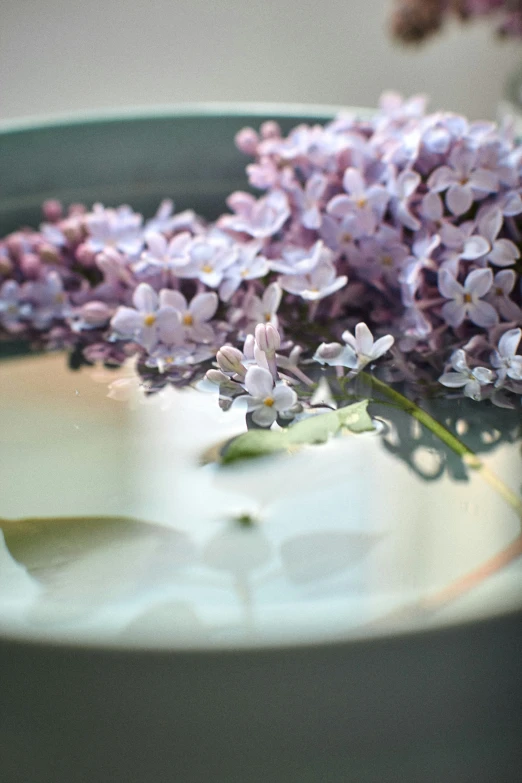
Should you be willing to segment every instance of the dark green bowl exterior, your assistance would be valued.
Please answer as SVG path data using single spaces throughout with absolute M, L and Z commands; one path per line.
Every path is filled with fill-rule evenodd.
M 41 219 L 41 204 L 47 198 L 60 198 L 66 203 L 82 202 L 90 205 L 96 201 L 111 205 L 128 204 L 147 215 L 153 214 L 162 198 L 173 197 L 178 211 L 189 208 L 211 219 L 226 210 L 225 199 L 233 190 L 247 188 L 245 167 L 250 160 L 235 148 L 234 137 L 238 130 L 248 125 L 259 126 L 267 115 L 247 113 L 239 108 L 235 113 L 224 115 L 214 108 L 202 113 L 196 109 L 179 109 L 169 114 L 85 119 L 70 123 L 50 122 L 39 127 L 0 125 L 0 236 L 25 225 L 37 226 Z M 315 122 L 328 119 L 320 113 L 300 116 L 280 109 L 276 118 L 285 131 L 302 121 Z
M 522 746 L 520 741 L 522 624 L 520 612 L 505 616 L 461 626 L 387 638 L 319 645 L 252 650 L 165 651 L 93 649 L 72 645 L 57 646 L 0 638 L 0 783 L 274 783 L 515 783 L 522 780 Z M 174 198 L 178 210 L 191 207 L 210 218 L 225 210 L 225 196 L 235 189 L 245 189 L 245 158 L 234 148 L 233 137 L 240 128 L 276 116 L 285 130 L 301 121 L 319 121 L 321 113 L 233 111 L 223 115 L 215 108 L 202 112 L 185 109 L 157 115 L 77 120 L 68 124 L 50 122 L 38 127 L 0 127 L 0 234 L 24 225 L 39 225 L 41 201 L 53 197 L 72 202 L 127 203 L 150 216 L 164 196 Z

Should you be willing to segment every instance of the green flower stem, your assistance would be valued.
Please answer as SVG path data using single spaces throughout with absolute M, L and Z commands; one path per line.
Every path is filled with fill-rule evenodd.
M 426 411 L 387 384 L 364 371 L 359 374 L 368 384 L 391 402 L 418 421 L 458 455 L 469 468 L 479 471 L 482 476 L 504 499 L 516 512 L 522 523 L 522 500 L 492 471 L 488 468 L 480 458 L 457 437 Z

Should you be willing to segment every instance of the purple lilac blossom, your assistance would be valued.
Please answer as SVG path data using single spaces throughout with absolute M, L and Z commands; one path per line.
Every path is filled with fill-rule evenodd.
M 53 346 L 60 340 L 79 345 L 86 358 L 112 361 L 134 353 L 141 364 L 183 383 L 206 371 L 210 357 L 230 346 L 242 352 L 245 371 L 232 377 L 220 365 L 211 372 L 226 376 L 230 392 L 253 364 L 269 371 L 276 383 L 274 365 L 254 337 L 258 324 L 274 326 L 280 335 L 279 364 L 304 383 L 303 365 L 315 351 L 314 334 L 323 339 L 327 358 L 342 350 L 355 370 L 358 355 L 374 358 L 373 350 L 341 343 L 363 321 L 376 335 L 374 347 L 389 334 L 407 365 L 431 374 L 435 382 L 455 352 L 470 344 L 466 359 L 493 372 L 507 394 L 520 394 L 518 374 L 520 341 L 499 342 L 503 334 L 522 327 L 522 292 L 520 282 L 520 247 L 522 243 L 522 150 L 508 130 L 447 113 L 426 114 L 423 98 L 405 100 L 388 93 L 375 116 L 342 115 L 324 126 L 302 124 L 285 136 L 273 121 L 238 134 L 238 146 L 254 160 L 247 168 L 251 185 L 262 191 L 257 197 L 238 190 L 227 199 L 231 212 L 208 224 L 189 210 L 176 216 L 168 199 L 148 222 L 127 206 L 117 207 L 47 204 L 41 229 L 16 231 L 0 241 L 0 322 L 2 331 Z

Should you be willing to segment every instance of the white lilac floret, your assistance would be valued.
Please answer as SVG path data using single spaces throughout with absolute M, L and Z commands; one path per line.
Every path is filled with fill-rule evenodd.
M 439 379 L 440 384 L 450 388 L 462 389 L 464 394 L 474 400 L 481 400 L 483 387 L 493 384 L 496 377 L 494 372 L 487 368 L 479 366 L 471 369 L 468 366 L 465 350 L 459 349 L 452 356 L 450 362 L 452 370 L 443 374 Z
M 506 331 L 500 339 L 497 347 L 491 356 L 491 364 L 495 368 L 498 378 L 495 386 L 503 385 L 507 378 L 517 381 L 522 381 L 522 356 L 517 354 L 522 334 L 520 327 Z
M 315 360 L 321 364 L 346 367 L 358 372 L 362 370 L 369 364 L 375 361 L 389 351 L 395 341 L 392 335 L 386 335 L 374 341 L 373 335 L 368 327 L 364 322 L 360 322 L 355 329 L 355 335 L 347 330 L 341 335 L 345 345 L 338 343 L 322 343 L 318 348 L 314 356 Z
M 240 399 L 246 401 L 248 412 L 252 413 L 252 420 L 260 426 L 267 427 L 274 423 L 278 415 L 288 412 L 297 401 L 297 396 L 294 390 L 282 382 L 275 382 L 270 372 L 260 366 L 253 366 L 247 371 L 244 383 L 247 394 Z

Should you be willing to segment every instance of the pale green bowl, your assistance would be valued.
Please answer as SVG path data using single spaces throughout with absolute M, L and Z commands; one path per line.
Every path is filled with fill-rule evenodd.
M 409 634 L 349 641 L 265 647 L 261 649 L 132 650 L 0 639 L 0 783 L 307 783 L 515 783 L 522 779 L 520 732 L 520 686 L 521 612 L 476 622 Z M 233 136 L 242 127 L 275 117 L 285 130 L 301 121 L 318 121 L 332 115 L 332 108 L 259 106 L 186 106 L 174 109 L 0 125 L 0 234 L 24 224 L 39 225 L 41 201 L 48 198 L 112 205 L 127 203 L 150 216 L 164 196 L 174 198 L 178 210 L 191 207 L 210 218 L 224 210 L 226 194 L 246 186 L 245 159 L 234 147 Z

